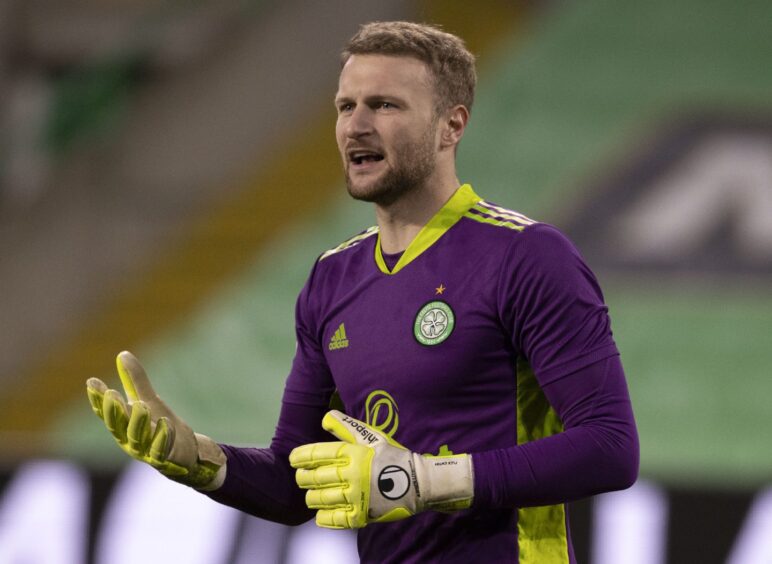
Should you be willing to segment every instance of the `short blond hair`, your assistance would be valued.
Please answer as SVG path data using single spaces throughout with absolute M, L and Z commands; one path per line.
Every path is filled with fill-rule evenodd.
M 359 30 L 346 44 L 341 54 L 341 66 L 345 64 L 352 55 L 378 54 L 382 55 L 411 56 L 425 63 L 429 69 L 436 96 L 436 110 L 440 113 L 459 104 L 464 105 L 471 113 L 476 83 L 475 56 L 467 49 L 463 40 L 455 35 L 445 32 L 437 25 L 398 21 L 390 22 L 373 22 L 361 25 Z

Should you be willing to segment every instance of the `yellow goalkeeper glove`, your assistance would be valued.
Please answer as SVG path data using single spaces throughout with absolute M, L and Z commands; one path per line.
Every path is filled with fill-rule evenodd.
M 116 358 L 118 372 L 129 402 L 119 392 L 109 388 L 99 378 L 90 378 L 86 383 L 88 399 L 95 414 L 101 419 L 120 447 L 133 458 L 151 465 L 168 478 L 199 489 L 212 490 L 220 486 L 224 478 L 226 457 L 219 445 L 210 438 L 196 433 L 157 396 L 140 362 L 130 352 L 122 352 Z
M 388 522 L 406 518 L 425 510 L 452 511 L 470 507 L 473 496 L 473 469 L 470 455 L 424 456 L 412 452 L 371 426 L 333 409 L 323 417 L 322 426 L 344 442 L 327 442 L 304 445 L 296 448 L 290 453 L 290 464 L 297 469 L 296 480 L 301 488 L 306 489 L 306 503 L 309 508 L 317 510 L 316 523 L 322 527 L 338 529 L 361 528 L 372 522 Z

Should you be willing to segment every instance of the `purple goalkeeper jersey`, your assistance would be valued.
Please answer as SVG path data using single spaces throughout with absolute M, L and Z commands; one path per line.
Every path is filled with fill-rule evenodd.
M 362 562 L 496 561 L 552 563 L 574 561 L 564 503 L 576 498 L 629 485 L 637 473 L 637 438 L 625 383 L 603 299 L 596 280 L 570 242 L 555 228 L 484 201 L 464 184 L 398 257 L 383 257 L 377 228 L 372 228 L 320 256 L 296 304 L 297 352 L 285 388 L 281 418 L 271 449 L 256 451 L 227 447 L 228 471 L 223 491 L 211 497 L 270 518 L 277 516 L 254 506 L 274 503 L 283 493 L 245 494 L 245 489 L 279 478 L 286 470 L 285 456 L 294 445 L 332 438 L 319 430 L 319 422 L 334 395 L 347 413 L 381 430 L 414 452 L 427 454 L 472 453 L 475 476 L 475 499 L 470 509 L 450 514 L 426 512 L 404 521 L 369 525 L 357 533 Z M 304 508 L 296 510 L 298 521 L 313 515 Z M 277 513 L 292 511 L 285 501 Z

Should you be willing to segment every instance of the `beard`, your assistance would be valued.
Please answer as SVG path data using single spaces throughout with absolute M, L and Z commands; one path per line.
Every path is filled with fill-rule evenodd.
M 347 166 L 345 172 L 348 193 L 355 199 L 376 204 L 385 207 L 391 205 L 403 196 L 424 186 L 428 178 L 433 174 L 436 165 L 434 143 L 436 127 L 429 127 L 421 137 L 417 140 L 404 143 L 394 149 L 391 160 L 393 164 L 384 171 L 381 176 L 365 186 L 354 186 Z

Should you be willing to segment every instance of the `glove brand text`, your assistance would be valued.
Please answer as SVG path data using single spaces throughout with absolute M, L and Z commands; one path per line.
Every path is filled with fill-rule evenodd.
M 344 415 L 343 422 L 347 423 L 354 429 L 371 445 L 379 441 L 379 438 L 374 434 L 368 430 L 367 426 L 359 421 Z

